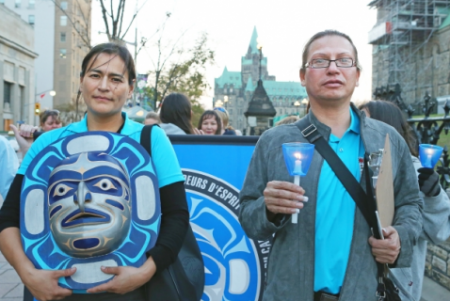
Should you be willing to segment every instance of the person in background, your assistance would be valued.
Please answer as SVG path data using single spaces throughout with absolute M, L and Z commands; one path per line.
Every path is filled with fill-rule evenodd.
M 130 300 L 139 301 L 147 300 L 144 284 L 151 281 L 156 271 L 162 271 L 176 260 L 184 240 L 189 222 L 189 216 L 184 185 L 184 178 L 173 148 L 163 130 L 156 126 L 152 128 L 151 141 L 152 161 L 158 181 L 161 204 L 161 224 L 156 244 L 147 254 L 147 259 L 141 267 L 102 267 L 101 271 L 106 274 L 115 275 L 112 280 L 88 290 L 84 295 L 58 286 L 58 278 L 71 276 L 76 272 L 76 268 L 52 271 L 37 269 L 23 251 L 20 230 L 20 201 L 21 189 L 24 176 L 33 159 L 47 146 L 61 138 L 89 131 L 103 131 L 121 134 L 139 142 L 143 125 L 130 120 L 121 110 L 125 103 L 132 95 L 136 78 L 135 68 L 133 59 L 126 47 L 113 43 L 104 43 L 93 47 L 82 61 L 78 97 L 82 95 L 87 107 L 87 112 L 82 120 L 62 128 L 47 132 L 35 141 L 23 161 L 0 211 L 0 249 L 7 260 L 16 270 L 22 281 L 36 299 L 43 301 L 51 300 L 90 301 L 126 301 Z
M 6 197 L 11 184 L 15 176 L 17 170 L 19 166 L 18 158 L 16 153 L 11 145 L 8 140 L 4 137 L 0 135 L 0 206 L 2 205 L 3 201 Z
M 205 135 L 222 135 L 222 121 L 218 114 L 213 110 L 206 110 L 202 115 L 199 120 L 198 129 Z
M 18 128 L 14 125 L 10 125 L 11 130 L 13 131 L 20 148 L 23 158 L 25 156 L 33 141 L 37 139 L 42 133 L 63 127 L 59 116 L 60 112 L 57 110 L 51 110 L 47 109 L 42 112 L 39 117 L 40 121 L 40 131 L 37 126 L 33 126 L 28 124 L 23 124 Z
M 439 183 L 439 176 L 433 169 L 422 167 L 418 156 L 418 152 L 415 147 L 416 143 L 410 127 L 401 111 L 394 103 L 386 101 L 374 100 L 359 106 L 359 109 L 365 112 L 367 117 L 384 122 L 395 128 L 399 134 L 403 137 L 409 148 L 413 164 L 417 173 L 420 190 L 420 195 L 423 200 L 423 225 L 422 232 L 417 242 L 414 247 L 413 256 L 413 260 L 410 268 L 399 268 L 390 270 L 390 276 L 394 283 L 399 288 L 402 300 L 414 300 L 419 301 L 421 297 L 428 241 L 434 244 L 438 244 L 448 239 L 450 235 L 450 201 L 447 194 L 441 187 Z
M 203 134 L 202 132 L 194 127 L 191 122 L 192 116 L 192 110 L 191 103 L 186 95 L 179 93 L 172 93 L 165 97 L 161 105 L 159 115 L 161 122 L 160 127 L 165 131 L 167 135 L 174 135 L 197 134 Z
M 149 112 L 146 116 L 144 121 L 144 125 L 160 124 L 160 119 L 158 114 L 155 112 Z
M 236 133 L 232 126 L 230 125 L 229 124 L 229 116 L 228 112 L 225 108 L 221 107 L 215 107 L 213 110 L 218 114 L 221 119 L 222 123 L 222 135 L 236 135 Z
M 278 126 L 288 124 L 294 123 L 299 120 L 299 117 L 297 116 L 290 116 L 286 117 L 276 123 L 275 126 Z

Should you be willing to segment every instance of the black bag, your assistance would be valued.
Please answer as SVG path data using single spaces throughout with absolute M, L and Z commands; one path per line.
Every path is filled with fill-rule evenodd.
M 379 233 L 375 214 L 376 208 L 376 204 L 375 200 L 367 162 L 367 153 L 364 159 L 364 171 L 366 182 L 367 194 L 345 165 L 331 148 L 328 143 L 318 131 L 316 127 L 310 123 L 307 117 L 296 123 L 302 134 L 309 142 L 315 145 L 315 148 L 327 162 L 331 168 L 352 198 L 372 229 L 375 238 L 380 239 L 382 234 Z M 380 301 L 401 301 L 398 290 L 393 283 L 387 276 L 389 269 L 387 265 L 376 262 L 378 271 L 377 280 L 378 278 L 378 286 L 376 291 L 376 295 Z
M 175 262 L 165 269 L 161 271 L 157 271 L 150 281 L 144 285 L 148 301 L 197 301 L 201 299 L 204 287 L 204 266 L 202 256 L 196 240 L 190 225 L 189 226 L 182 247 Z M 151 156 L 151 135 L 152 125 L 144 126 L 141 135 L 141 144 Z

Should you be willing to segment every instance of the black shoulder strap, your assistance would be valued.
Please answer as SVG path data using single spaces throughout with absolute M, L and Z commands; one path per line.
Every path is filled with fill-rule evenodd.
M 142 130 L 141 132 L 140 143 L 147 151 L 149 153 L 150 157 L 152 157 L 151 146 L 151 134 L 153 126 L 158 126 L 157 124 L 154 124 L 150 125 L 145 125 Z
M 350 195 L 365 218 L 368 224 L 372 229 L 374 236 L 379 239 L 381 238 L 381 233 L 379 233 L 375 215 L 376 203 L 373 194 L 372 185 L 369 174 L 367 155 L 365 155 L 364 162 L 364 172 L 366 180 L 366 189 L 369 191 L 366 193 L 345 165 L 329 145 L 313 124 L 312 125 L 306 116 L 296 124 L 304 137 L 311 143 L 315 145 L 315 148 L 328 163 L 336 175 Z M 385 265 L 376 262 L 377 266 L 378 281 L 377 292 L 377 296 L 382 296 L 386 297 L 385 279 Z
M 310 123 L 307 117 L 298 122 L 297 121 L 297 126 L 300 130 L 303 136 L 311 143 L 315 145 L 315 148 L 328 163 L 333 171 L 350 195 L 365 218 L 370 227 L 372 227 L 374 231 L 378 232 L 378 228 L 376 226 L 376 220 L 374 224 L 374 212 L 369 211 L 369 207 L 373 207 L 375 200 L 368 195 L 357 181 L 353 175 L 332 149 L 314 125 Z M 368 176 L 368 170 L 366 170 L 367 163 L 365 157 L 364 172 L 367 178 Z M 371 188 L 370 179 L 369 181 L 369 188 Z M 379 238 L 378 233 L 373 233 Z
M 328 163 L 333 171 L 344 186 L 347 191 L 353 199 L 369 225 L 372 229 L 374 236 L 379 239 L 381 238 L 381 233 L 379 233 L 375 215 L 376 207 L 376 203 L 373 194 L 372 182 L 371 182 L 369 174 L 369 168 L 367 162 L 367 155 L 364 156 L 364 172 L 366 179 L 366 189 L 369 191 L 366 193 L 359 183 L 338 156 L 333 150 L 314 125 L 305 117 L 296 123 L 303 136 L 310 142 L 315 145 L 316 149 Z M 376 261 L 378 278 L 377 295 L 378 297 L 382 296 L 386 297 L 385 274 L 385 267 L 386 266 Z

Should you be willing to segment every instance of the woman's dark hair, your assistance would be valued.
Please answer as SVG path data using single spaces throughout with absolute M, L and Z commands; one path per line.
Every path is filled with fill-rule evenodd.
M 316 40 L 326 36 L 339 36 L 344 38 L 349 41 L 353 48 L 355 56 L 355 63 L 356 67 L 358 70 L 362 70 L 362 68 L 359 62 L 358 56 L 358 52 L 353 42 L 349 36 L 341 32 L 334 30 L 324 30 L 326 31 L 319 32 L 312 36 L 306 44 L 303 50 L 302 57 L 302 61 L 301 72 L 305 72 L 306 68 L 308 53 L 309 53 L 309 49 L 312 43 Z
M 86 73 L 92 68 L 98 56 L 102 53 L 119 56 L 125 64 L 124 73 L 128 72 L 128 83 L 131 87 L 136 79 L 136 74 L 134 61 L 130 53 L 126 47 L 116 43 L 105 43 L 94 46 L 84 58 L 82 62 L 82 69 L 80 73 L 80 77 L 84 77 Z M 81 94 L 81 90 L 78 90 L 77 99 L 77 103 Z M 88 65 L 91 60 L 93 61 L 88 67 Z
M 187 134 L 194 134 L 193 127 L 191 123 L 191 104 L 187 96 L 183 94 L 179 93 L 171 93 L 163 99 L 159 116 L 162 123 L 171 123 L 177 126 L 181 129 Z
M 373 100 L 359 106 L 359 110 L 366 109 L 370 113 L 370 118 L 378 120 L 383 122 L 395 128 L 399 134 L 403 137 L 407 144 L 409 148 L 412 155 L 418 157 L 417 145 L 417 141 L 413 133 L 412 129 L 407 122 L 404 115 L 397 105 L 391 102 L 387 101 L 377 100 Z
M 221 135 L 222 133 L 222 122 L 218 114 L 213 110 L 206 110 L 201 116 L 199 120 L 198 129 L 201 129 L 203 121 L 212 117 L 214 117 L 217 123 L 217 129 L 215 133 L 215 135 Z

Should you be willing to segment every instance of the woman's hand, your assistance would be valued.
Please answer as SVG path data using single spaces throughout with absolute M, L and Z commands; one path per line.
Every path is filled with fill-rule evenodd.
M 102 267 L 101 269 L 103 273 L 115 275 L 115 276 L 112 280 L 108 282 L 87 290 L 88 293 L 94 293 L 107 292 L 119 294 L 124 294 L 135 290 L 143 285 L 147 282 L 152 278 L 156 271 L 156 266 L 152 258 L 150 256 L 141 268 L 129 267 Z
M 30 147 L 33 141 L 33 134 L 36 130 L 37 132 L 37 127 L 25 124 L 25 125 L 20 126 L 20 130 L 14 125 L 10 125 L 11 130 L 13 131 L 17 142 L 19 146 L 23 156 L 24 156 Z
M 202 130 L 195 128 L 194 129 L 194 134 L 197 135 L 204 135 L 204 132 Z
M 68 289 L 60 287 L 58 284 L 58 279 L 61 277 L 67 277 L 72 275 L 76 272 L 76 268 L 71 268 L 69 269 L 52 271 L 48 270 L 31 269 L 25 273 L 19 274 L 22 280 L 25 285 L 30 291 L 33 296 L 38 300 L 42 301 L 55 300 L 60 300 L 72 294 L 72 291 Z

